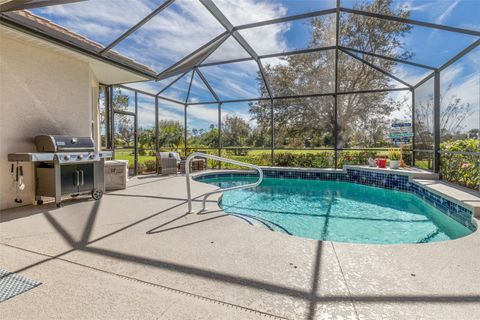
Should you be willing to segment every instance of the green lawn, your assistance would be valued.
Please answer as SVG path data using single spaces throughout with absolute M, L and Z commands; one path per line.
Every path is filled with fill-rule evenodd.
M 116 149 L 115 152 L 115 159 L 118 160 L 128 160 L 129 164 L 129 168 L 133 168 L 134 164 L 134 160 L 133 149 Z M 138 155 L 138 158 L 139 164 L 144 164 L 146 160 L 151 160 L 155 161 L 155 156 L 146 156 Z

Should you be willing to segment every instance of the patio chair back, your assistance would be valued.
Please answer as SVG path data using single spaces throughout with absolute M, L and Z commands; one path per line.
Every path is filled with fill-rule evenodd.
M 157 174 L 176 174 L 178 168 L 177 163 L 178 165 L 178 160 L 172 154 L 171 156 L 171 152 L 158 152 L 157 154 L 156 152 L 157 166 Z

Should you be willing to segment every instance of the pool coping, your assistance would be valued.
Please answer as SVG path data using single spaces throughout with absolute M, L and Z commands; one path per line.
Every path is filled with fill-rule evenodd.
M 438 175 L 421 169 L 413 168 L 394 170 L 396 169 L 386 169 L 363 166 L 346 165 L 341 169 L 298 168 L 282 167 L 260 167 L 265 171 L 267 175 L 275 171 L 289 173 L 283 178 L 297 178 L 304 175 L 309 176 L 310 173 L 324 174 L 328 177 L 332 174 L 345 175 L 349 180 L 349 175 L 353 175 L 358 181 L 351 181 L 349 182 L 396 190 L 413 194 L 424 201 L 432 205 L 445 214 L 473 231 L 478 228 L 478 223 L 475 218 L 480 219 L 480 194 L 452 184 L 438 180 Z M 198 178 L 205 176 L 215 174 L 248 174 L 257 173 L 253 170 L 245 170 L 237 169 L 233 170 L 225 169 L 212 170 L 194 173 L 191 177 Z M 377 182 L 372 182 L 371 177 L 362 177 L 363 181 L 359 178 L 355 176 L 358 172 L 365 172 L 372 173 L 373 180 L 378 173 L 382 177 L 384 185 Z M 399 183 L 395 182 L 395 187 L 384 183 L 392 177 L 396 180 L 402 177 L 407 177 L 408 181 Z M 291 177 L 292 172 L 298 174 Z M 328 178 L 325 180 L 333 180 L 333 178 Z

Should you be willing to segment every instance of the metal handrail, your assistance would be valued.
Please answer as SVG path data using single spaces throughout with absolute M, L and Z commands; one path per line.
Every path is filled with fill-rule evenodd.
M 217 156 L 198 152 L 194 152 L 187 157 L 185 164 L 185 168 L 187 189 L 188 209 L 188 213 L 193 213 L 192 207 L 192 203 L 190 183 L 190 163 L 193 158 L 197 157 L 201 157 L 229 163 L 242 166 L 248 167 L 257 170 L 259 174 L 259 179 L 254 183 L 231 187 L 230 188 L 220 189 L 209 192 L 204 195 L 203 200 L 203 206 L 201 212 L 207 211 L 206 204 L 206 199 L 211 195 L 217 193 L 233 190 L 251 188 L 255 187 L 261 184 L 263 180 L 263 172 L 261 168 L 255 165 L 250 164 L 238 161 Z

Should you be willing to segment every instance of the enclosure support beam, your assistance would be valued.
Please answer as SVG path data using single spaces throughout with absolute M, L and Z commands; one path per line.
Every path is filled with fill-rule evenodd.
M 114 122 L 113 101 L 113 86 L 109 86 L 108 88 L 109 96 L 108 104 L 109 116 L 109 121 L 110 119 L 108 126 L 110 132 L 109 141 L 112 152 L 112 159 L 115 160 L 115 156 L 114 129 Z
M 188 122 L 187 119 L 188 101 L 190 94 L 194 76 L 195 70 L 193 70 L 192 73 L 188 89 L 187 94 L 185 99 L 184 112 L 184 129 L 185 149 L 185 156 L 189 155 L 188 154 L 187 136 L 188 132 L 187 123 Z
M 166 86 L 162 89 L 156 94 L 158 96 L 169 88 L 173 85 L 189 72 L 190 71 L 186 71 L 186 72 L 182 74 L 176 78 Z
M 397 77 L 377 66 L 355 55 L 348 51 L 341 49 L 339 49 L 343 52 L 357 60 L 370 67 L 395 80 L 410 88 L 414 88 L 411 85 L 401 79 Z
M 402 88 L 389 88 L 381 89 L 365 90 L 351 91 L 337 92 L 337 95 L 364 94 L 385 92 L 408 91 L 411 89 L 403 86 Z M 318 94 L 309 94 L 301 95 L 283 96 L 273 97 L 273 100 L 280 100 L 289 99 L 302 98 L 323 97 L 330 96 L 334 97 L 336 93 L 320 93 Z M 272 99 L 268 97 L 260 97 L 256 98 L 244 99 L 228 100 L 224 100 L 218 101 L 225 104 L 226 103 L 252 102 L 259 101 L 267 101 Z M 188 104 L 191 105 L 202 105 L 217 104 L 217 101 L 208 101 L 206 102 L 194 102 Z M 163 97 L 158 97 L 161 99 Z M 174 101 L 178 103 L 180 102 Z
M 259 55 L 258 57 L 260 60 L 264 59 L 294 55 L 300 54 L 311 53 L 329 50 L 335 50 L 336 46 L 329 46 L 325 47 L 313 48 L 299 50 L 289 51 L 279 53 L 263 55 Z M 202 64 L 199 66 L 203 67 L 220 65 L 241 62 L 256 60 L 252 57 L 246 57 L 248 58 L 243 58 L 214 62 Z
M 412 166 L 415 166 L 415 111 L 415 89 L 411 89 L 411 110 L 412 114 L 411 118 L 412 124 L 412 134 L 413 132 L 412 141 Z
M 435 76 L 435 72 L 436 70 L 441 71 L 442 71 L 472 51 L 480 45 L 480 39 L 478 39 L 448 61 L 440 67 L 419 82 L 413 88 L 417 88 Z
M 234 27 L 231 23 L 217 6 L 210 0 L 200 0 L 201 2 L 206 8 L 215 18 L 227 31 L 228 33 L 232 35 L 240 46 L 256 61 L 263 81 L 270 98 L 274 97 L 273 96 L 272 91 L 264 69 L 262 65 L 258 55 L 238 31 L 236 31 Z
M 274 118 L 274 103 L 273 99 L 269 100 L 271 101 L 271 138 L 271 166 L 275 166 L 275 157 L 274 153 L 275 145 L 275 137 Z
M 406 60 L 396 58 L 361 50 L 348 47 L 338 46 L 342 51 L 346 51 L 345 50 L 375 57 L 382 59 L 413 66 L 430 70 L 435 70 L 436 68 L 428 65 L 422 64 L 417 63 Z M 306 49 L 289 51 L 276 53 L 272 54 L 260 55 L 258 57 L 260 60 L 265 59 L 283 56 L 287 56 L 300 54 L 311 53 L 328 50 L 335 50 L 337 46 L 328 46 L 326 47 L 312 48 Z M 215 62 L 207 63 L 200 65 L 203 67 L 234 63 L 255 60 L 251 57 L 246 57 L 248 58 L 243 58 L 227 60 Z
M 431 73 L 415 85 L 412 87 L 415 89 L 419 87 L 429 80 L 433 77 L 434 77 L 435 73 L 435 71 Z
M 159 94 L 154 94 L 137 89 L 132 88 L 122 85 L 115 85 L 115 87 L 118 87 L 123 88 L 127 90 L 135 91 L 139 93 L 153 97 L 158 97 L 158 99 L 159 99 L 182 105 L 184 104 L 184 102 L 173 99 L 163 96 L 157 95 Z
M 440 67 L 439 70 L 441 71 L 445 69 L 456 62 L 457 61 L 476 48 L 480 45 L 480 39 L 478 39 L 470 45 L 464 49 L 447 62 Z
M 184 107 L 184 154 L 186 157 L 188 153 L 186 152 L 188 151 L 187 148 L 187 104 L 185 104 Z
M 427 22 L 392 16 L 370 12 L 362 11 L 360 10 L 350 9 L 342 7 L 340 11 L 348 13 L 360 15 L 385 20 L 415 25 L 436 29 L 465 34 L 476 36 L 480 36 L 480 32 L 478 31 L 471 30 L 454 27 L 437 24 Z
M 216 93 L 213 89 L 210 84 L 205 77 L 199 68 L 197 68 L 195 69 L 197 73 L 201 79 L 202 81 L 213 96 L 218 103 L 220 100 L 219 96 Z
M 159 109 L 158 96 L 156 96 L 155 99 L 155 151 L 156 153 L 159 152 Z
M 158 100 L 159 99 L 171 102 L 177 104 L 183 105 L 184 103 L 180 101 L 174 99 L 168 98 L 164 96 L 158 96 Z
M 187 93 L 185 100 L 185 102 L 184 103 L 188 105 L 188 101 L 190 96 L 192 86 L 195 73 L 195 68 L 192 72 Z
M 167 69 L 156 75 L 156 80 L 161 80 L 175 75 L 181 73 L 178 68 L 182 68 L 182 72 L 187 72 L 191 71 L 194 67 L 199 65 L 211 54 L 221 45 L 227 40 L 230 35 L 229 31 L 225 31 L 196 50 L 175 63 Z M 175 74 L 172 74 L 173 70 L 175 70 Z
M 241 25 L 234 27 L 235 30 L 249 29 L 267 25 L 288 22 L 303 19 L 311 18 L 324 15 L 332 14 L 336 13 L 336 9 L 336 8 L 323 10 L 302 14 L 290 16 L 283 17 L 269 20 Z
M 413 66 L 431 70 L 435 70 L 436 68 L 434 67 L 405 60 L 387 56 L 357 49 L 352 48 L 340 46 L 339 48 L 343 50 L 344 51 L 346 50 L 358 53 L 375 57 L 382 59 L 391 61 L 399 63 L 411 65 Z
M 434 100 L 433 113 L 434 127 L 433 125 L 434 133 L 434 150 L 433 169 L 435 173 L 439 173 L 440 169 L 440 110 L 440 71 L 435 71 L 434 78 Z
M 334 80 L 335 84 L 334 92 L 335 90 L 334 99 L 334 168 L 336 169 L 338 166 L 338 91 L 339 87 L 338 82 L 338 69 L 339 47 L 339 41 L 340 29 L 339 31 L 340 23 L 340 0 L 336 0 L 336 21 L 335 52 L 335 72 L 334 70 L 335 78 Z
M 222 103 L 218 103 L 218 156 L 221 157 L 222 157 L 222 115 L 221 106 L 222 108 Z M 219 161 L 219 169 L 223 168 L 222 167 L 222 163 L 223 162 Z
M 137 30 L 146 23 L 159 13 L 169 6 L 171 4 L 175 1 L 173 0 L 166 0 L 166 1 L 144 18 L 124 33 L 119 37 L 112 42 L 106 47 L 102 50 L 100 52 L 101 55 L 113 48 L 131 34 Z
M 135 93 L 135 107 L 134 126 L 134 176 L 138 175 L 138 95 L 136 90 Z

